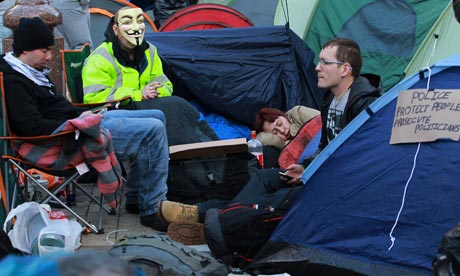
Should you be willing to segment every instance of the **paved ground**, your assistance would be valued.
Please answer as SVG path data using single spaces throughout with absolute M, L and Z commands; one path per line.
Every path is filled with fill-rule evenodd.
M 139 215 L 128 214 L 124 208 L 124 201 L 122 196 L 122 201 L 117 210 L 116 215 L 108 215 L 105 211 L 103 214 L 103 233 L 98 234 L 92 233 L 82 234 L 81 239 L 81 245 L 80 249 L 92 249 L 100 251 L 108 251 L 113 243 L 117 240 L 128 234 L 130 235 L 139 234 L 150 235 L 158 232 L 148 227 L 141 225 L 139 219 Z M 77 190 L 76 195 L 76 204 L 73 209 L 81 216 L 86 219 L 92 224 L 97 225 L 98 223 L 98 215 L 99 207 L 88 199 L 82 192 Z M 100 194 L 95 184 L 83 184 L 84 188 L 98 198 Z M 205 244 L 200 246 L 195 246 L 193 247 L 198 250 L 209 251 L 208 247 Z
M 148 227 L 143 226 L 139 221 L 139 216 L 127 213 L 124 208 L 123 197 L 122 202 L 117 209 L 115 215 L 110 215 L 104 212 L 102 217 L 103 227 L 102 233 L 98 234 L 91 232 L 86 234 L 82 234 L 81 239 L 81 249 L 94 249 L 100 251 L 107 251 L 116 240 L 127 234 L 154 234 L 158 232 Z M 99 216 L 99 206 L 92 201 L 80 191 L 76 190 L 76 205 L 72 207 L 76 212 L 90 223 L 98 226 Z M 100 196 L 99 190 L 95 184 L 83 184 L 83 187 L 97 198 Z

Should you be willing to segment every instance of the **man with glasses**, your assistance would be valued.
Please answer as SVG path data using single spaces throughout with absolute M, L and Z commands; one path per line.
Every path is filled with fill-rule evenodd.
M 158 215 L 169 225 L 168 233 L 171 238 L 181 242 L 204 242 L 205 238 L 213 243 L 217 241 L 216 237 L 220 232 L 212 227 L 219 218 L 213 215 L 208 215 L 208 209 L 223 208 L 226 204 L 238 202 L 267 203 L 278 208 L 285 198 L 288 205 L 297 195 L 300 190 L 296 188 L 291 190 L 290 186 L 298 184 L 303 171 L 327 144 L 349 123 L 365 108 L 381 95 L 380 78 L 375 86 L 365 77 L 360 75 L 362 60 L 360 49 L 357 43 L 350 39 L 340 38 L 334 38 L 325 43 L 319 55 L 319 61 L 316 67 L 318 78 L 318 86 L 324 90 L 323 104 L 321 108 L 322 126 L 321 142 L 317 151 L 312 157 L 306 159 L 300 164 L 294 164 L 287 167 L 286 176 L 278 176 L 279 169 L 268 169 L 260 170 L 249 181 L 232 202 L 214 201 L 203 202 L 196 205 L 188 205 L 170 201 L 161 201 L 158 208 Z M 221 229 L 230 237 L 233 233 L 237 236 L 242 234 L 233 228 Z M 250 229 L 252 221 L 247 221 L 240 226 Z M 206 228 L 206 237 L 204 233 L 204 225 L 197 222 L 205 222 Z M 232 243 L 225 246 L 238 246 Z M 212 252 L 214 246 L 209 244 Z
M 374 75 L 362 76 L 360 71 L 362 66 L 362 58 L 359 45 L 355 41 L 345 38 L 333 38 L 324 44 L 319 55 L 319 60 L 316 68 L 318 79 L 318 87 L 325 90 L 323 97 L 323 103 L 321 107 L 322 127 L 322 132 L 321 141 L 318 150 L 310 158 L 306 158 L 301 164 L 293 164 L 287 170 L 287 174 L 295 178 L 299 178 L 305 169 L 319 153 L 323 149 L 327 146 L 329 142 L 339 134 L 341 130 L 357 116 L 360 112 L 366 108 L 381 95 L 382 90 L 379 77 L 373 79 L 375 83 L 371 83 L 371 79 L 366 78 Z

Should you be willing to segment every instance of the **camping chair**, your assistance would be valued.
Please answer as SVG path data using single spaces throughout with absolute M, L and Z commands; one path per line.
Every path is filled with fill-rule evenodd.
M 91 49 L 89 44 L 85 43 L 81 49 L 75 50 L 61 50 L 63 73 L 65 83 L 66 91 L 66 97 L 72 102 L 77 105 L 79 103 L 83 103 L 83 93 L 82 80 L 81 73 L 84 62 L 86 58 L 90 55 Z
M 15 142 L 24 141 L 36 144 L 57 143 L 61 143 L 63 139 L 68 139 L 70 134 L 74 140 L 75 131 L 67 131 L 52 135 L 31 137 L 23 137 L 15 136 L 10 130 L 8 122 L 3 79 L 3 73 L 0 71 L 0 82 L 2 115 L 3 131 L 1 138 L 3 145 L 4 154 L 2 158 L 4 161 L 4 169 L 5 173 L 4 177 L 6 185 L 5 195 L 10 195 L 9 190 L 9 169 L 13 174 L 15 182 L 12 203 L 9 202 L 9 196 L 7 196 L 7 212 L 16 205 L 14 201 L 18 198 L 24 202 L 32 200 L 28 194 L 28 184 L 30 180 L 44 192 L 46 196 L 39 203 L 47 203 L 50 199 L 54 200 L 74 216 L 90 230 L 95 233 L 103 233 L 102 222 L 102 214 L 103 210 L 110 214 L 114 214 L 115 210 L 109 210 L 103 206 L 102 193 L 99 200 L 90 194 L 76 181 L 81 175 L 77 166 L 67 165 L 64 169 L 58 170 L 41 166 L 28 162 L 17 153 Z M 87 196 L 99 206 L 99 218 L 98 227 L 85 220 L 73 210 L 57 196 L 60 191 L 72 184 L 83 191 Z M 27 170 L 33 168 L 45 173 L 66 178 L 58 187 L 51 191 L 40 182 L 35 179 Z M 20 174 L 23 174 L 25 181 L 20 181 Z M 78 166 L 86 164 L 82 161 Z

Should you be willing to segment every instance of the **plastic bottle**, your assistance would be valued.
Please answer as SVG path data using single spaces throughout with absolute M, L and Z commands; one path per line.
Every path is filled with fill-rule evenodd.
M 43 255 L 50 254 L 61 251 L 64 251 L 65 247 L 65 238 L 63 235 L 51 233 L 46 233 L 41 236 L 39 241 L 38 248 L 39 255 Z
M 35 183 L 30 179 L 27 179 L 27 201 L 32 200 L 33 200 L 34 192 Z M 34 176 L 33 176 L 34 178 L 36 177 Z
M 66 204 L 70 206 L 75 205 L 76 196 L 75 193 L 75 185 L 72 183 L 70 183 L 66 188 L 67 193 Z
M 249 153 L 253 154 L 257 159 L 259 163 L 262 168 L 264 167 L 263 152 L 263 146 L 261 142 L 256 138 L 256 131 L 252 130 L 254 131 L 251 131 L 251 138 L 248 142 L 248 149 Z

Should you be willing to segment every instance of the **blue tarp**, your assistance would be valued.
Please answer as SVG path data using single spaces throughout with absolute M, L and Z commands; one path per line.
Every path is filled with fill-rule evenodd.
M 295 265 L 307 261 L 311 264 L 319 264 L 342 268 L 367 275 L 431 275 L 431 264 L 439 247 L 443 234 L 456 225 L 460 219 L 459 186 L 460 164 L 460 142 L 446 139 L 423 143 L 389 144 L 398 93 L 411 88 L 427 88 L 427 70 L 423 79 L 417 74 L 400 83 L 371 105 L 368 111 L 361 114 L 333 140 L 304 173 L 303 179 L 306 184 L 293 206 L 272 236 L 268 244 L 259 255 L 260 262 L 276 263 L 291 262 Z M 436 64 L 431 68 L 430 89 L 460 89 L 460 55 Z
M 302 105 L 319 109 L 320 93 L 317 84 L 314 60 L 315 54 L 301 39 L 286 26 L 269 26 L 267 27 L 232 28 L 204 30 L 169 32 L 145 33 L 145 39 L 157 47 L 166 73 L 174 84 L 174 94 L 181 96 L 198 100 L 200 104 L 210 112 L 217 113 L 227 118 L 235 120 L 248 126 L 252 125 L 254 115 L 263 107 L 273 107 L 283 110 L 287 110 L 297 105 Z

